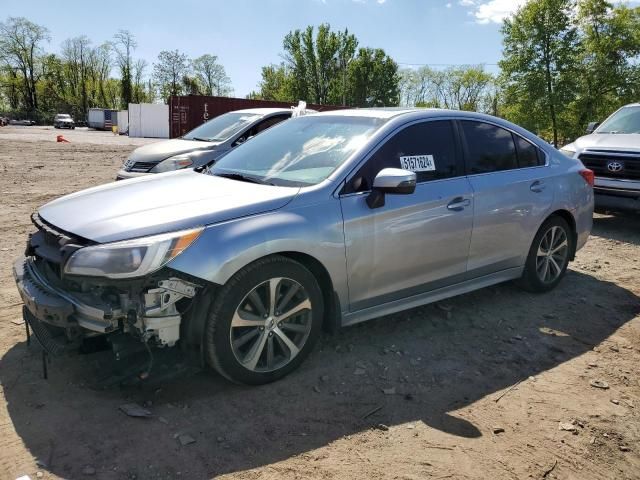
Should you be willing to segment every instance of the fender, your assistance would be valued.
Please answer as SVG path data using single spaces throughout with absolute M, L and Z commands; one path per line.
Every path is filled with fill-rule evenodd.
M 291 205 L 279 210 L 237 219 L 208 226 L 196 241 L 181 255 L 169 263 L 168 267 L 222 286 L 237 272 L 250 263 L 265 256 L 286 252 L 299 253 L 309 255 L 322 264 L 329 274 L 342 309 L 349 304 L 348 297 L 346 262 L 342 215 L 338 198 L 330 197 L 311 204 L 295 206 Z

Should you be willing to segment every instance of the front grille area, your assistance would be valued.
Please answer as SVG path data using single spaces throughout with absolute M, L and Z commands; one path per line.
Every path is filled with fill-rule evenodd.
M 579 155 L 579 158 L 587 168 L 593 170 L 596 176 L 606 178 L 629 179 L 635 180 L 640 179 L 640 152 L 624 152 L 626 153 L 611 151 L 586 151 Z
M 37 213 L 32 216 L 32 223 L 38 228 L 37 232 L 30 235 L 25 256 L 33 256 L 48 267 L 51 272 L 59 279 L 61 276 L 61 264 L 77 249 L 93 243 L 85 239 L 67 233 L 59 230 L 42 220 Z
M 147 172 L 157 165 L 156 163 L 150 162 L 135 162 L 128 170 L 132 172 Z

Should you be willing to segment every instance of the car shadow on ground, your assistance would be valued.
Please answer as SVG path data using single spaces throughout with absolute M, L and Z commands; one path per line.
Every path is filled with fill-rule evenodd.
M 640 298 L 619 286 L 571 270 L 556 291 L 543 295 L 528 294 L 509 284 L 484 289 L 436 305 L 426 306 L 361 324 L 323 338 L 312 355 L 297 372 L 274 384 L 253 388 L 234 385 L 207 371 L 166 381 L 161 387 L 90 389 L 89 381 L 102 367 L 97 354 L 52 361 L 48 381 L 42 379 L 39 352 L 23 342 L 14 346 L 0 361 L 0 374 L 11 422 L 27 448 L 47 471 L 66 478 L 81 478 L 87 465 L 96 470 L 99 478 L 175 478 L 180 472 L 184 478 L 198 479 L 260 467 L 325 446 L 342 437 L 361 432 L 381 423 L 390 426 L 419 421 L 454 437 L 477 438 L 492 432 L 465 419 L 456 411 L 480 399 L 575 358 L 592 349 L 640 312 Z M 118 410 L 120 404 L 131 402 L 147 402 L 154 416 L 148 419 L 130 418 Z M 196 442 L 182 446 L 178 434 L 186 433 Z
M 628 213 L 610 213 L 612 214 L 595 215 L 593 221 L 592 235 L 598 236 L 636 245 L 640 245 L 640 235 L 637 234 L 640 232 L 640 214 Z

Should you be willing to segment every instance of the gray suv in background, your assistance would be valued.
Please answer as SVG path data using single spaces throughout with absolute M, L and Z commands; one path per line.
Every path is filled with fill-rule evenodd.
M 75 129 L 75 123 L 72 117 L 68 114 L 56 114 L 54 118 L 54 128 L 58 129 L 62 128 Z
M 256 108 L 229 112 L 214 118 L 187 133 L 183 137 L 159 142 L 143 146 L 134 150 L 117 173 L 116 180 L 126 179 L 187 168 L 195 168 L 208 164 L 242 143 L 270 127 L 292 117 L 292 110 L 285 108 Z
M 231 380 L 251 385 L 274 381 L 296 368 L 311 351 L 322 329 L 350 325 L 513 279 L 528 291 L 545 292 L 557 287 L 576 251 L 586 243 L 593 223 L 593 172 L 516 125 L 486 115 L 448 110 L 358 110 L 320 113 L 287 120 L 229 152 L 207 170 L 188 169 L 103 185 L 51 201 L 33 214 L 34 231 L 29 238 L 25 256 L 14 263 L 14 274 L 24 305 L 24 317 L 44 346 L 54 352 L 75 349 L 91 336 L 126 337 L 147 348 L 181 346 Z
M 570 157 L 578 159 L 587 167 L 595 172 L 595 183 L 594 187 L 596 208 L 603 210 L 624 210 L 640 212 L 640 104 L 636 103 L 625 106 L 616 111 L 600 125 L 596 123 L 590 124 L 587 130 L 588 135 L 579 138 L 574 142 L 562 148 L 561 151 Z

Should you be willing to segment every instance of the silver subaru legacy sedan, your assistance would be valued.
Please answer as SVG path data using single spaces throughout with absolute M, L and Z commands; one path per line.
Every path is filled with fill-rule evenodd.
M 285 121 L 230 152 L 206 171 L 182 170 L 99 186 L 54 200 L 32 215 L 36 230 L 30 237 L 25 257 L 15 261 L 14 275 L 25 305 L 24 317 L 44 347 L 54 353 L 76 348 L 91 335 L 125 336 L 146 347 L 179 347 L 199 354 L 197 359 L 237 383 L 260 384 L 276 380 L 299 366 L 312 349 L 322 329 L 345 326 L 510 280 L 533 292 L 547 292 L 560 282 L 570 261 L 587 240 L 593 221 L 593 172 L 518 126 L 487 115 L 443 110 L 382 110 L 333 111 Z

